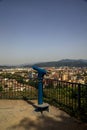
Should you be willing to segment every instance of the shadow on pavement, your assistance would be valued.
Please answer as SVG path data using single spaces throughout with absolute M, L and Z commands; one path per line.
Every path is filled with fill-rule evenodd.
M 18 124 L 14 125 L 7 129 L 10 130 L 71 130 L 69 129 L 74 130 L 86 130 L 87 128 L 87 126 L 82 124 L 80 124 L 75 121 L 72 122 L 72 121 L 71 117 L 66 116 L 68 117 L 66 117 L 62 115 L 58 116 L 56 114 L 56 117 L 52 118 L 54 117 L 50 117 L 43 114 L 42 114 L 38 116 L 34 119 L 32 117 L 30 118 L 26 117 L 21 120 L 20 121 Z

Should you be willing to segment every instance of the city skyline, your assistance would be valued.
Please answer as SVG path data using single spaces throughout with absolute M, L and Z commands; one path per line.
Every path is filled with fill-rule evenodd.
M 0 65 L 5 64 L 9 64 L 11 65 L 33 63 L 51 61 L 57 61 L 63 59 L 87 59 L 87 4 L 86 0 L 34 0 L 4 0 L 0 1 Z

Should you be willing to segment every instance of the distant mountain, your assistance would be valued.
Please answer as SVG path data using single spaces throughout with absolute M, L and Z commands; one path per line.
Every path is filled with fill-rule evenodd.
M 78 60 L 66 59 L 62 59 L 64 60 L 50 62 L 45 62 L 34 64 L 40 67 L 58 67 L 63 66 L 76 67 L 87 67 L 87 60 L 80 59 Z
M 6 65 L 5 67 L 5 65 L 1 65 L 0 68 L 0 69 L 3 68 L 10 68 L 23 67 L 27 67 L 25 68 L 32 67 L 34 65 L 38 66 L 39 67 L 58 67 L 63 66 L 76 67 L 87 67 L 87 60 L 81 59 L 77 60 L 73 59 L 74 60 L 70 59 L 65 59 L 58 61 L 44 62 L 33 64 L 25 64 L 12 66 L 8 65 L 10 66 Z

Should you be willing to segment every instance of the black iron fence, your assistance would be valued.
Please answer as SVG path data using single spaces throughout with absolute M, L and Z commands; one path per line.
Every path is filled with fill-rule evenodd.
M 63 81 L 48 79 L 44 79 L 43 82 L 43 96 L 44 102 L 47 102 L 58 107 L 59 107 L 70 114 L 76 117 L 78 117 L 87 122 L 87 85 L 83 84 L 73 83 Z M 22 82 L 24 83 L 19 82 L 14 79 L 3 79 L 1 80 L 0 81 L 0 99 L 37 99 L 38 97 L 38 86 L 37 79 L 31 79 L 27 82 Z
M 0 99 L 31 99 L 29 100 L 33 99 L 37 99 L 37 88 L 33 85 L 35 85 L 34 82 L 36 81 L 32 81 L 32 85 L 31 82 L 19 82 L 14 79 L 3 79 L 1 80 L 0 81 Z
M 56 80 L 48 79 L 45 81 L 44 92 L 44 100 L 56 106 L 57 106 L 66 111 L 70 114 L 77 117 L 82 119 L 83 120 L 87 121 L 87 85 L 83 84 L 74 83 L 62 81 Z

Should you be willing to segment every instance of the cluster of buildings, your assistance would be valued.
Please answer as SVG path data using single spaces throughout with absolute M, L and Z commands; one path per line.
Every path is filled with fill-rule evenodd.
M 57 67 L 59 68 L 53 67 L 49 67 L 43 68 L 47 70 L 47 73 L 44 77 L 44 78 L 49 79 L 54 79 L 62 81 L 72 82 L 76 83 L 87 84 L 87 67 L 81 67 L 83 68 L 79 67 L 69 67 L 66 66 L 62 67 Z M 0 70 L 0 81 L 1 79 L 3 74 L 7 74 L 8 73 L 12 75 L 16 74 L 22 76 L 25 81 L 28 82 L 29 80 L 30 79 L 37 78 L 37 74 L 38 75 L 36 71 L 31 68 L 16 68 L 12 69 L 4 69 Z M 16 82 L 14 78 L 14 83 L 18 84 L 17 83 L 17 80 Z
M 61 81 L 74 82 L 76 83 L 87 84 L 87 67 L 82 68 L 80 67 L 68 67 L 64 66 L 66 67 L 53 68 L 55 67 L 51 68 L 47 68 L 49 74 L 48 75 L 49 78 L 52 79 L 57 79 Z
M 78 67 L 70 67 L 64 66 L 66 67 L 59 67 L 57 68 L 53 67 L 49 67 L 45 68 L 47 71 L 47 75 L 46 73 L 45 78 L 52 79 L 54 79 L 62 81 L 72 82 L 76 83 L 87 84 L 87 67 L 82 67 L 84 68 Z M 36 77 L 36 74 L 33 70 L 31 73 L 31 77 L 33 78 Z
M 13 68 L 15 69 L 11 68 L 13 69 L 1 69 L 0 72 L 0 87 L 1 87 L 6 91 L 10 90 L 11 91 L 18 91 L 31 90 L 32 88 L 32 90 L 35 88 L 33 87 L 28 84 L 27 84 L 29 80 L 29 78 L 28 74 L 31 69 L 29 68 L 30 69 L 22 68 Z M 21 77 L 26 84 L 22 83 L 23 82 L 19 82 L 16 80 L 18 76 L 19 77 L 20 77 L 21 75 Z

